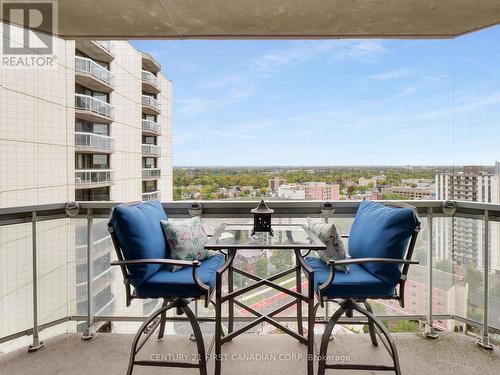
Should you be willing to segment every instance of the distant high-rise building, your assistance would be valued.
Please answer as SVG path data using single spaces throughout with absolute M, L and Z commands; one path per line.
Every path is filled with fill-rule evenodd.
M 500 175 L 485 172 L 481 166 L 465 166 L 462 171 L 454 173 L 446 173 L 435 175 L 435 194 L 437 200 L 455 200 L 488 203 L 500 203 Z M 451 219 L 451 225 L 448 225 L 449 221 L 440 221 L 437 227 L 435 239 L 440 258 L 446 257 L 446 252 L 451 252 L 452 259 L 458 264 L 464 266 L 470 261 L 475 266 L 481 266 L 483 239 L 483 221 L 464 218 L 455 217 Z M 490 231 L 490 247 L 498 245 L 498 227 Z M 492 260 L 492 265 L 497 263 L 496 259 Z

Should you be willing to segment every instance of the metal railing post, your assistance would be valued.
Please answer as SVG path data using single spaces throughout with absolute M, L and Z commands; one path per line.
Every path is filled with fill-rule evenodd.
M 488 293 L 489 283 L 488 275 L 489 265 L 489 211 L 485 209 L 484 214 L 484 223 L 483 256 L 483 274 L 484 278 L 483 289 L 484 306 L 483 325 L 483 331 L 481 337 L 478 338 L 477 343 L 482 347 L 491 351 L 493 348 L 489 341 L 488 313 L 489 303 Z
M 428 284 L 426 296 L 427 302 L 427 316 L 425 324 L 425 328 L 423 334 L 425 337 L 435 339 L 439 337 L 433 326 L 432 302 L 433 300 L 433 212 L 432 208 L 428 208 L 427 221 L 428 260 L 427 265 L 427 284 Z
M 37 268 L 37 216 L 36 211 L 32 211 L 32 263 L 33 291 L 33 330 L 32 337 L 33 335 L 33 340 L 32 344 L 28 347 L 28 352 L 32 352 L 37 350 L 45 344 L 39 339 L 38 322 L 38 291 Z
M 93 210 L 89 209 L 87 213 L 87 231 L 86 235 L 87 243 L 87 305 L 87 318 L 85 330 L 81 336 L 82 340 L 89 340 L 94 336 L 94 332 L 92 332 L 93 318 L 92 310 L 93 304 L 92 302 L 93 298 L 92 286 L 93 282 L 92 267 L 92 258 L 93 236 Z

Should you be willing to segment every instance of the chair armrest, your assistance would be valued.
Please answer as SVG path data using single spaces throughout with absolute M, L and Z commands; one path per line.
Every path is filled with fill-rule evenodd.
M 348 258 L 350 259 L 336 260 L 330 260 L 329 263 L 330 266 L 356 264 L 373 263 L 400 264 L 419 264 L 418 261 L 399 259 L 387 258 Z
M 226 259 L 222 266 L 218 268 L 216 272 L 220 276 L 228 269 L 231 264 L 232 266 L 233 260 L 234 260 L 236 255 L 236 251 L 233 249 L 229 249 L 227 255 L 224 253 L 223 253 L 226 257 Z
M 110 262 L 111 266 L 129 266 L 150 264 L 167 265 L 175 265 L 185 267 L 199 267 L 201 263 L 197 260 L 192 261 L 188 261 L 169 259 L 158 259 L 153 258 L 149 259 L 143 259 L 125 260 L 121 260 Z

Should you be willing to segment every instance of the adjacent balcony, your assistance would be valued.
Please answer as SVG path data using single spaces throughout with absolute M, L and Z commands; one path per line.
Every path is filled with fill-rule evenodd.
M 161 176 L 161 169 L 157 168 L 143 168 L 142 171 L 142 179 L 145 180 L 155 180 L 160 178 Z
M 87 95 L 79 94 L 75 94 L 75 114 L 77 117 L 90 122 L 104 122 L 108 123 L 113 121 L 113 108 L 110 104 L 91 96 Z
M 79 50 L 92 59 L 101 61 L 109 63 L 113 61 L 114 57 L 112 52 L 113 44 L 109 41 L 94 41 L 86 39 L 77 39 L 75 42 L 75 48 Z
M 146 135 L 157 136 L 159 136 L 161 133 L 160 125 L 156 122 L 149 120 L 143 119 L 142 122 L 142 133 Z
M 142 87 L 143 91 L 150 93 L 157 94 L 161 92 L 161 86 L 160 79 L 150 72 L 148 71 L 143 70 L 142 73 Z
M 75 189 L 82 189 L 95 188 L 105 186 L 109 186 L 113 184 L 114 178 L 114 171 L 109 169 L 103 170 L 94 169 L 90 170 L 75 170 Z
M 161 192 L 159 191 L 153 191 L 149 192 L 143 192 L 142 195 L 142 200 L 144 201 L 155 200 L 159 200 L 161 197 Z
M 159 62 L 151 55 L 147 53 L 142 53 L 142 68 L 146 70 L 154 73 L 158 73 L 161 70 L 161 66 Z
M 100 153 L 109 154 L 114 151 L 114 138 L 107 136 L 93 133 L 79 132 L 75 132 L 75 151 L 81 153 Z
M 161 147 L 156 145 L 146 144 L 142 144 L 142 155 L 146 157 L 159 157 L 161 154 Z
M 142 109 L 144 113 L 152 115 L 159 115 L 161 112 L 161 107 L 160 102 L 156 99 L 150 96 L 144 95 L 142 95 Z
M 75 58 L 75 81 L 76 83 L 95 91 L 108 93 L 113 91 L 112 77 L 110 71 L 94 61 L 88 58 L 77 56 Z

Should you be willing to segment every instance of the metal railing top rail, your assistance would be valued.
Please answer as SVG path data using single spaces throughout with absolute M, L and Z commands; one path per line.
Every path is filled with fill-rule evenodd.
M 210 200 L 206 201 L 179 201 L 161 202 L 170 217 L 176 218 L 190 217 L 188 210 L 194 202 L 201 202 L 203 207 L 203 217 L 210 218 L 248 218 L 252 217 L 250 210 L 257 206 L 258 201 L 235 201 Z M 407 203 L 416 207 L 420 216 L 425 217 L 431 209 L 434 217 L 442 216 L 449 217 L 454 216 L 484 220 L 486 212 L 491 221 L 500 221 L 500 205 L 476 202 L 456 201 L 457 210 L 454 215 L 443 214 L 442 205 L 443 201 L 437 200 L 423 200 L 409 201 L 396 201 Z M 45 204 L 25 206 L 0 208 L 0 226 L 10 224 L 14 221 L 21 222 L 31 222 L 32 212 L 37 212 L 37 220 L 47 220 L 53 217 L 65 216 L 65 203 L 55 203 L 53 204 Z M 313 201 L 269 201 L 265 203 L 276 212 L 272 215 L 279 218 L 294 217 L 298 218 L 310 216 L 322 217 L 321 208 L 322 201 L 317 200 Z M 79 201 L 80 209 L 79 214 L 81 218 L 91 211 L 94 217 L 108 217 L 112 208 L 123 202 L 95 201 Z M 333 201 L 335 208 L 332 218 L 354 217 L 358 207 L 362 201 Z M 105 171 L 107 170 L 91 170 L 95 172 Z

